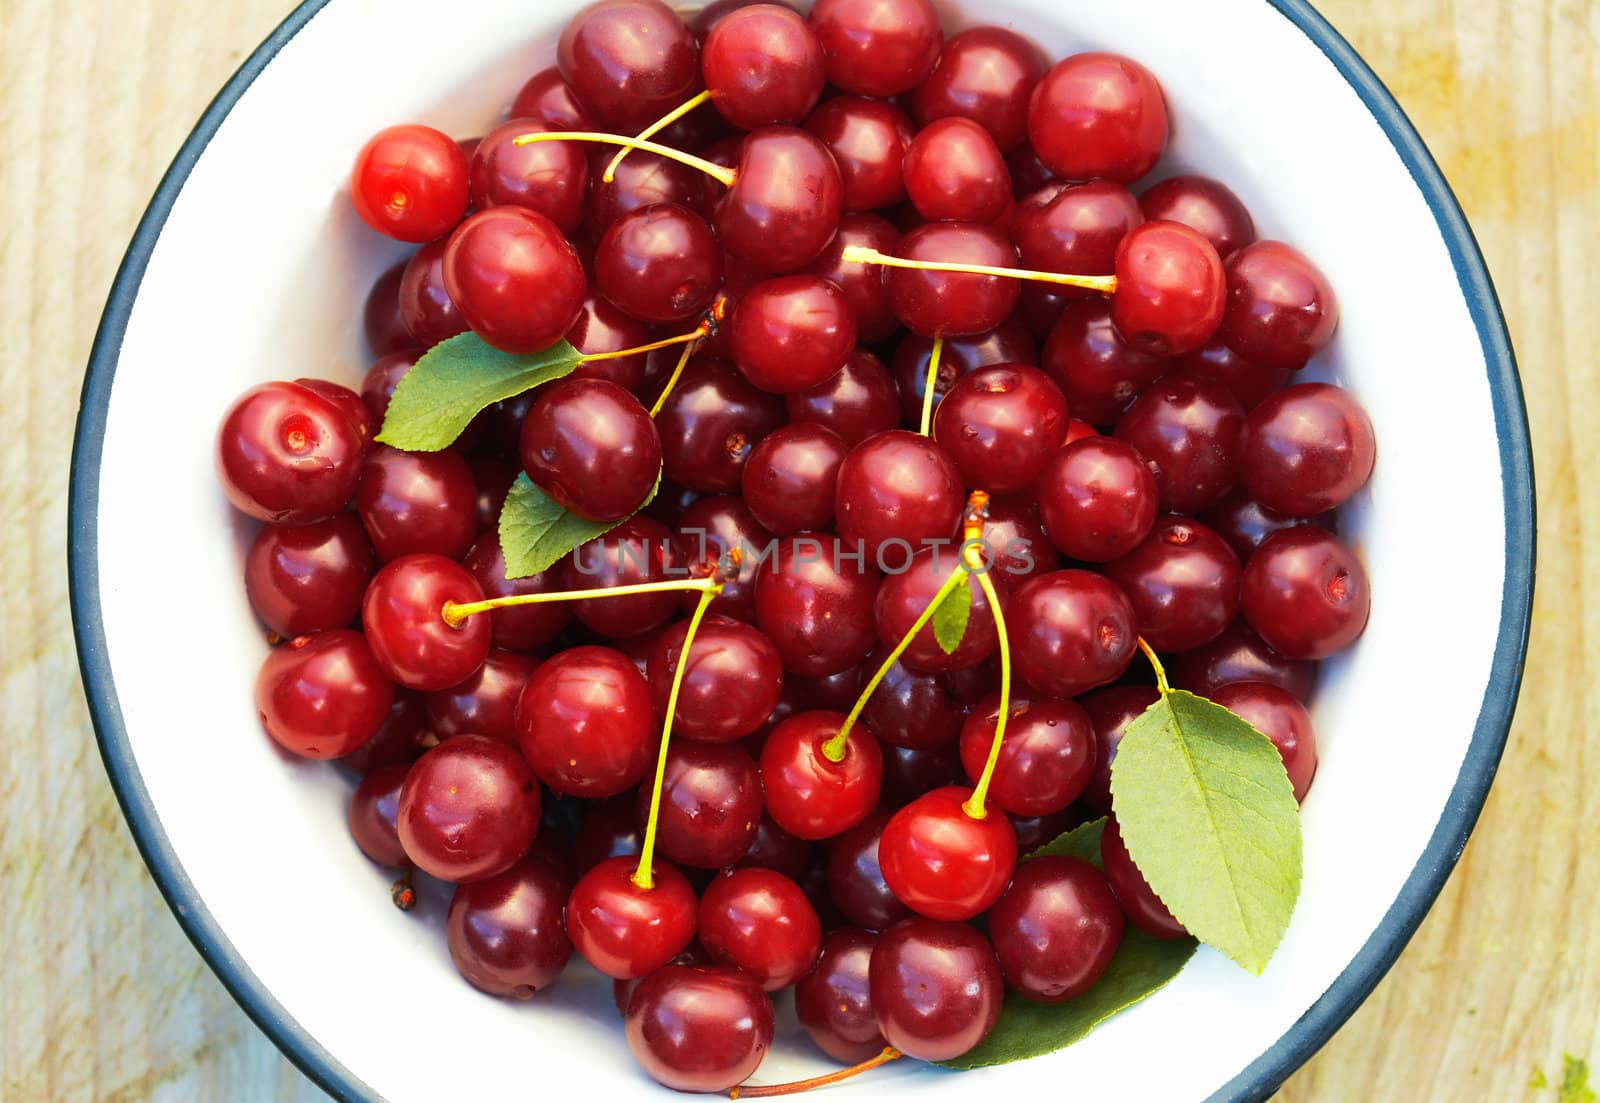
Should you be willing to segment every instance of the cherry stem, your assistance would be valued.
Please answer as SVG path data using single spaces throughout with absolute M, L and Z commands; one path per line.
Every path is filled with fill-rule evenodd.
M 635 136 L 639 140 L 648 139 L 710 99 L 711 93 L 708 89 L 699 93 L 646 127 Z M 615 171 L 631 149 L 625 147 L 617 152 L 602 174 L 602 183 L 613 183 Z
M 1086 289 L 1112 295 L 1117 289 L 1117 278 L 1113 276 L 1091 276 L 1067 274 L 1044 271 L 951 262 L 913 260 L 889 255 L 867 246 L 847 245 L 840 255 L 845 262 L 874 263 L 882 266 L 916 270 L 941 271 L 993 276 L 1049 283 Z
M 630 879 L 636 886 L 647 891 L 653 888 L 653 855 L 656 840 L 660 805 L 671 732 L 677 704 L 697 631 L 710 605 L 724 588 L 719 574 L 708 580 L 689 622 L 673 676 L 666 708 L 649 812 L 638 864 Z
M 943 342 L 942 336 L 934 338 L 930 351 L 925 383 L 920 428 L 920 436 L 930 436 L 931 422 L 934 409 L 936 385 L 942 352 Z
M 649 412 L 650 418 L 655 418 L 660 412 L 675 388 L 688 362 L 698 347 L 699 339 L 685 346 L 673 370 L 661 392 L 653 404 Z
M 1001 668 L 1000 691 L 996 728 L 984 769 L 971 796 L 963 805 L 963 809 L 972 819 L 986 819 L 985 800 L 1000 754 L 1008 718 L 1011 692 L 1011 662 L 1007 629 L 998 593 L 980 559 L 975 573 L 990 607 L 995 624 Z M 968 556 L 977 558 L 978 554 L 968 545 Z
M 513 145 L 520 146 L 547 141 L 576 141 L 615 145 L 649 152 L 699 170 L 719 181 L 726 187 L 732 187 L 736 179 L 735 171 L 712 162 L 657 143 L 621 135 L 587 131 L 547 132 L 523 134 L 513 140 Z
M 395 907 L 403 911 L 410 911 L 416 904 L 416 895 L 413 885 L 413 870 L 408 867 L 391 885 L 390 889 L 391 899 Z
M 441 617 L 451 628 L 459 628 L 469 616 L 501 609 L 519 606 L 679 591 L 693 591 L 708 592 L 721 587 L 717 578 L 708 578 L 673 580 L 593 589 L 510 595 L 468 603 L 458 603 L 448 599 L 441 608 Z
M 809 1079 L 776 1085 L 736 1086 L 728 1091 L 729 1099 L 739 1099 L 769 1097 L 801 1092 L 838 1083 L 903 1057 L 902 1053 L 892 1047 L 887 1047 L 878 1054 L 854 1066 Z
M 1159 691 L 1164 695 L 1169 695 L 1173 692 L 1169 683 L 1163 666 L 1154 650 L 1142 637 L 1137 637 L 1137 643 L 1151 665 L 1156 677 Z
M 692 347 L 694 343 L 702 339 L 711 331 L 712 324 L 709 319 L 702 322 L 695 330 L 635 347 L 618 350 L 581 354 L 578 364 L 623 358 L 679 345 L 686 345 Z

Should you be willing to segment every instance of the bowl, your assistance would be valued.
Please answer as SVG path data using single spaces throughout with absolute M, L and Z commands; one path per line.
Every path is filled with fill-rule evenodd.
M 72 605 L 84 682 L 107 769 L 143 855 L 182 926 L 246 1011 L 311 1078 L 345 1101 L 475 1099 L 532 1089 L 607 1098 L 665 1095 L 625 1056 L 607 981 L 576 967 L 558 999 L 513 1004 L 480 995 L 457 978 L 438 933 L 444 898 L 431 886 L 412 917 L 393 911 L 384 873 L 351 846 L 343 821 L 348 782 L 334 769 L 281 756 L 259 730 L 250 688 L 266 645 L 239 583 L 251 526 L 230 511 L 212 475 L 211 444 L 220 412 L 244 388 L 264 379 L 323 375 L 355 385 L 367 363 L 358 320 L 366 287 L 402 250 L 361 227 L 343 190 L 353 152 L 380 126 L 419 119 L 460 135 L 483 133 L 526 77 L 551 59 L 554 37 L 579 0 L 530 5 L 523 0 L 307 0 L 245 63 L 208 109 L 161 184 L 114 283 L 86 376 L 74 455 L 70 504 Z M 1063 8 L 1046 0 L 998 0 L 968 9 L 1032 35 L 1055 55 L 1102 47 L 1138 57 L 1162 79 L 1175 117 L 1175 139 L 1157 174 L 1199 170 L 1227 179 L 1254 212 L 1263 236 L 1292 240 L 1328 273 L 1344 305 L 1339 335 L 1309 373 L 1350 385 L 1371 412 L 1381 446 L 1376 475 L 1342 519 L 1367 561 L 1376 598 L 1369 628 L 1356 649 L 1327 665 L 1313 709 L 1322 753 L 1319 778 L 1304 807 L 1305 881 L 1295 920 L 1269 969 L 1256 979 L 1204 949 L 1172 985 L 1071 1048 L 1034 1060 L 958 1075 L 903 1062 L 830 1090 L 829 1099 L 1033 1097 L 1066 1082 L 1085 1098 L 1135 1095 L 1169 1101 L 1262 1099 L 1331 1035 L 1390 967 L 1442 886 L 1478 815 L 1506 737 L 1524 659 L 1534 563 L 1533 485 L 1525 413 L 1508 337 L 1481 257 L 1454 197 L 1399 106 L 1345 41 L 1302 0 L 1138 0 Z M 781 1041 L 761 1073 L 772 1082 L 822 1070 L 803 1044 Z M 948 6 L 947 29 L 970 21 Z

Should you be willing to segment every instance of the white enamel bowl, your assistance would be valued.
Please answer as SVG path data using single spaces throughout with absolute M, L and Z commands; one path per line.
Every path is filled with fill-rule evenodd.
M 411 918 L 392 910 L 379 872 L 347 840 L 344 782 L 333 769 L 280 757 L 258 729 L 250 692 L 264 645 L 241 588 L 241 556 L 250 533 L 216 489 L 209 450 L 221 410 L 256 381 L 311 375 L 357 383 L 366 364 L 357 317 L 367 285 L 400 251 L 359 225 L 342 190 L 354 150 L 380 126 L 418 119 L 464 136 L 488 129 L 526 76 L 549 61 L 555 34 L 577 1 L 309 0 L 249 59 L 208 110 L 156 194 L 111 294 L 85 384 L 71 487 L 73 600 L 82 668 L 107 767 L 145 857 L 186 931 L 248 1012 L 301 1067 L 336 1096 L 351 1100 L 427 1101 L 543 1097 L 633 1098 L 664 1094 L 627 1057 L 605 982 L 575 966 L 562 996 L 519 1005 L 483 997 L 459 980 L 446 954 L 436 894 Z M 829 1100 L 1036 1098 L 1068 1088 L 1074 1098 L 1138 1098 L 1173 1102 L 1262 1098 L 1324 1042 L 1389 967 L 1440 888 L 1476 818 L 1501 751 L 1519 681 L 1532 588 L 1533 494 L 1526 422 L 1508 340 L 1484 266 L 1453 197 L 1399 108 L 1351 49 L 1302 0 L 1144 0 L 1063 6 L 1047 0 L 995 0 L 970 10 L 1030 34 L 1057 56 L 1094 47 L 1139 57 L 1165 84 L 1177 136 L 1158 173 L 1200 169 L 1230 182 L 1254 212 L 1263 235 L 1294 241 L 1328 273 L 1343 303 L 1339 334 L 1311 372 L 1351 386 L 1371 412 L 1381 446 L 1376 475 L 1343 520 L 1369 563 L 1375 600 L 1369 629 L 1353 652 L 1328 666 L 1314 708 L 1322 766 L 1304 810 L 1306 883 L 1291 930 L 1264 977 L 1254 978 L 1204 950 L 1169 988 L 1065 1052 L 982 1072 L 949 1074 L 904 1062 L 830 1091 Z M 761 1071 L 771 1081 L 822 1070 L 803 1042 L 789 1038 Z

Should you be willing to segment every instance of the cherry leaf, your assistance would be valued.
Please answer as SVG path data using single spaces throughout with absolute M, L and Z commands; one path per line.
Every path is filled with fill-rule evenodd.
M 542 572 L 583 544 L 605 534 L 624 522 L 595 522 L 566 511 L 533 485 L 524 471 L 515 480 L 507 495 L 499 520 L 499 534 L 508 579 L 527 577 Z M 649 504 L 659 489 L 660 473 L 640 509 Z
M 970 618 L 972 604 L 971 579 L 964 578 L 960 584 L 950 591 L 935 609 L 931 622 L 935 640 L 945 654 L 952 654 L 959 646 L 966 631 Z

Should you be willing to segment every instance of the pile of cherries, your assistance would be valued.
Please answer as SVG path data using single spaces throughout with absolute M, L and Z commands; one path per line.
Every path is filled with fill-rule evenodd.
M 1170 120 L 1158 81 L 1133 59 L 1100 52 L 1050 62 L 1014 31 L 978 25 L 946 39 L 929 0 L 819 0 L 807 17 L 780 6 L 720 0 L 688 21 L 658 0 L 601 0 L 575 15 L 560 37 L 557 66 L 536 73 L 486 137 L 459 142 L 422 125 L 384 129 L 358 155 L 351 199 L 368 225 L 421 248 L 376 281 L 364 309 L 373 362 L 359 393 L 321 379 L 263 383 L 236 400 L 219 429 L 216 464 L 229 501 L 263 524 L 246 556 L 245 590 L 273 639 L 255 690 L 264 729 L 290 753 L 341 760 L 360 776 L 348 812 L 354 841 L 377 864 L 434 876 L 456 885 L 445 925 L 450 955 L 471 985 L 522 1000 L 554 983 L 573 950 L 614 980 L 630 1047 L 651 1076 L 679 1090 L 726 1090 L 752 1075 L 772 1040 L 774 995 L 792 986 L 801 1024 L 840 1063 L 960 1056 L 994 1028 L 1006 989 L 1036 1001 L 1068 1001 L 1096 983 L 1130 923 L 1157 938 L 1184 935 L 1107 825 L 1101 870 L 1072 858 L 1017 858 L 1110 807 L 1110 763 L 1125 727 L 1158 698 L 1136 644 L 1161 652 L 1174 683 L 1232 708 L 1273 740 L 1302 799 L 1317 767 L 1307 701 L 1318 660 L 1352 644 L 1368 618 L 1368 580 L 1331 513 L 1367 482 L 1376 449 L 1368 416 L 1339 386 L 1287 382 L 1333 335 L 1339 310 L 1326 278 L 1291 245 L 1258 239 L 1247 208 L 1218 180 L 1182 175 L 1131 191 L 1162 157 Z M 397 384 L 425 351 L 469 329 L 498 350 L 534 354 L 563 339 L 591 357 L 568 376 L 486 409 L 448 450 L 410 453 L 374 442 Z M 496 519 L 519 472 L 566 511 L 615 526 L 538 575 L 508 580 Z M 947 652 L 924 615 L 961 558 L 967 536 L 986 567 L 959 644 Z M 1000 684 L 1018 678 L 1002 725 Z

